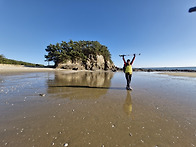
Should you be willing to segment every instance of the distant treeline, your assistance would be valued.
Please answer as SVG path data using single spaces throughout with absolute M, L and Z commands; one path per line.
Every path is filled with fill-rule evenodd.
M 17 61 L 12 59 L 8 59 L 5 57 L 3 56 L 5 55 L 0 55 L 0 64 L 6 64 L 21 65 L 33 67 L 43 67 L 44 65 L 39 64 L 35 64 L 21 61 Z
M 47 53 L 49 54 L 45 55 L 46 61 L 52 61 L 54 62 L 56 66 L 60 63 L 67 62 L 65 61 L 70 60 L 73 62 L 79 60 L 80 60 L 84 63 L 86 63 L 86 62 L 89 57 L 89 55 L 93 55 L 94 59 L 96 59 L 96 55 L 101 55 L 103 56 L 105 60 L 110 61 L 112 64 L 111 55 L 107 47 L 101 44 L 97 41 L 74 41 L 70 40 L 69 42 L 63 41 L 60 43 L 56 43 L 56 45 L 51 44 L 45 49 Z

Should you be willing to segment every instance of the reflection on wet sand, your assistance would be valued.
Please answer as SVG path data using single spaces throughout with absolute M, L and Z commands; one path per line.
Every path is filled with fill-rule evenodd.
M 48 93 L 50 94 L 54 94 L 61 98 L 79 99 L 98 98 L 102 95 L 106 94 L 108 89 L 109 89 L 111 84 L 111 80 L 113 76 L 113 73 L 111 72 L 80 72 L 72 74 L 65 74 L 57 72 L 55 75 L 55 78 L 51 80 L 51 79 L 47 81 L 48 87 Z
M 131 93 L 130 91 L 127 91 L 126 99 L 123 105 L 123 109 L 126 114 L 130 116 L 132 112 L 132 106 Z
M 127 93 L 125 101 L 123 105 L 123 109 L 125 113 L 129 116 L 131 116 L 132 112 L 132 105 L 131 92 L 129 91 L 127 91 Z M 133 118 L 133 117 L 132 116 L 132 118 Z

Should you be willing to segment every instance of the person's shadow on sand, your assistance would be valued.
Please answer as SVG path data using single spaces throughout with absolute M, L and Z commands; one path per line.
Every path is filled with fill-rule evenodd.
M 123 105 L 123 109 L 126 114 L 131 117 L 132 121 L 134 118 L 132 112 L 132 102 L 131 95 L 131 91 L 127 91 L 127 93 L 125 101 Z

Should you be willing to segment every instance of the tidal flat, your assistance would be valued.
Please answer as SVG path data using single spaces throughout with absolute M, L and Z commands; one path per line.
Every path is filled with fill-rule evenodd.
M 133 91 L 127 91 L 125 88 L 125 78 L 123 72 L 85 72 L 67 73 L 60 71 L 49 71 L 45 72 L 22 73 L 12 74 L 0 74 L 0 146 L 36 147 L 55 146 L 84 147 L 88 146 L 97 147 L 126 147 L 130 146 L 141 147 L 192 147 L 196 146 L 196 78 L 168 76 L 154 73 L 134 72 L 132 79 L 132 85 Z

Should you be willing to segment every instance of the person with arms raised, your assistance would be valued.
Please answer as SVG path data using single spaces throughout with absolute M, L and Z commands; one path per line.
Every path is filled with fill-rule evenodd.
M 132 88 L 130 86 L 132 75 L 132 65 L 135 59 L 136 55 L 135 53 L 134 56 L 131 62 L 130 63 L 130 59 L 126 60 L 128 61 L 126 63 L 124 56 L 126 55 L 122 55 L 123 61 L 124 61 L 124 65 L 123 69 L 125 73 L 125 77 L 127 82 L 126 89 L 128 90 L 132 90 Z

